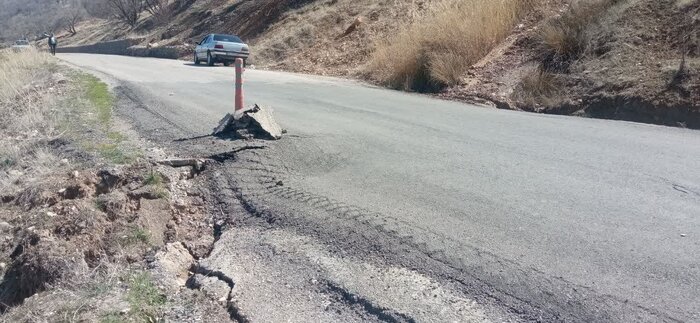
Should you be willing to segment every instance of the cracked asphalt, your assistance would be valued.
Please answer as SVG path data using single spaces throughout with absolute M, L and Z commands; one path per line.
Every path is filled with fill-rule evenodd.
M 212 254 L 200 263 L 206 270 L 219 272 L 234 281 L 229 304 L 232 317 L 242 321 L 577 321 L 581 322 L 700 321 L 700 131 L 623 122 L 543 115 L 489 109 L 370 87 L 353 81 L 256 70 L 246 71 L 246 102 L 272 106 L 279 122 L 289 133 L 278 142 L 245 142 L 199 137 L 208 133 L 233 105 L 233 69 L 197 67 L 178 61 L 98 55 L 62 54 L 59 58 L 94 72 L 114 85 L 121 97 L 138 103 L 118 111 L 149 139 L 162 143 L 182 155 L 218 156 L 218 164 L 206 173 L 213 197 L 212 207 L 229 218 Z

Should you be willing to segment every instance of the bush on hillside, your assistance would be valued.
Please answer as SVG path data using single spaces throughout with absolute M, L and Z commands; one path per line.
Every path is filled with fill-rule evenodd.
M 592 32 L 610 8 L 625 0 L 580 0 L 572 5 L 566 12 L 559 17 L 548 22 L 542 29 L 539 35 L 540 39 L 540 54 L 542 58 L 542 64 L 545 69 L 561 71 L 566 70 L 570 64 L 583 56 L 588 50 L 592 41 Z
M 370 73 L 374 73 L 379 81 L 394 88 L 424 92 L 436 91 L 445 86 L 457 84 L 468 68 L 481 59 L 510 34 L 513 28 L 539 1 L 532 0 L 444 0 L 434 6 L 426 16 L 385 42 L 378 44 L 370 65 Z
M 538 67 L 524 76 L 514 90 L 513 97 L 518 103 L 528 107 L 550 107 L 559 103 L 562 99 L 563 86 L 555 73 L 552 73 Z

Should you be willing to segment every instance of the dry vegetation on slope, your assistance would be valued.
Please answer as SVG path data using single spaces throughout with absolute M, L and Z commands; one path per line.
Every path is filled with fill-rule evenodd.
M 445 86 L 458 84 L 462 76 L 470 67 L 481 59 L 508 36 L 522 18 L 539 4 L 534 0 L 442 0 L 432 4 L 426 15 L 399 33 L 379 43 L 372 57 L 372 63 L 369 67 L 373 74 L 373 78 L 394 88 L 419 91 L 437 91 Z
M 546 113 L 570 114 L 700 128 L 700 76 L 698 72 L 698 34 L 700 27 L 700 0 L 583 0 L 499 1 L 456 0 L 371 2 L 334 0 L 315 2 L 283 14 L 279 20 L 254 39 L 259 64 L 273 68 L 302 72 L 358 77 L 399 89 L 435 92 L 443 98 L 492 103 L 496 107 Z M 338 38 L 355 17 L 364 17 L 363 23 L 350 35 Z
M 502 54 L 471 69 L 463 84 L 449 88 L 444 96 L 468 100 L 476 96 L 496 102 L 499 107 L 544 113 L 571 114 L 603 118 L 618 119 L 694 128 L 700 128 L 700 86 L 698 41 L 700 1 L 656 0 L 592 0 L 575 2 L 551 18 L 535 24 L 525 32 L 514 35 L 512 44 L 502 49 Z

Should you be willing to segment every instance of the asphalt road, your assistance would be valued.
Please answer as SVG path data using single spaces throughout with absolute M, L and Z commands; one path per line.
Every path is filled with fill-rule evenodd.
M 351 81 L 248 69 L 246 73 L 246 102 L 273 106 L 278 120 L 288 132 L 287 137 L 255 153 L 258 162 L 269 162 L 268 173 L 257 177 L 284 181 L 283 188 L 237 183 L 249 205 L 263 205 L 268 217 L 280 214 L 278 229 L 291 231 L 315 241 L 280 256 L 302 251 L 314 266 L 319 266 L 319 254 L 342 255 L 384 268 L 406 269 L 482 305 L 479 316 L 497 320 L 596 321 L 700 321 L 700 135 L 698 131 L 625 122 L 533 114 L 490 109 L 376 88 Z M 102 73 L 160 103 L 152 109 L 188 135 L 206 134 L 233 105 L 233 69 L 222 67 L 198 67 L 179 61 L 96 55 L 64 54 L 58 56 L 71 63 Z M 346 274 L 342 284 L 380 305 L 382 295 Z M 289 246 L 292 241 L 275 233 L 267 237 L 268 245 Z M 412 310 L 387 301 L 381 308 L 405 314 Z M 344 265 L 333 262 L 319 271 L 330 273 L 332 268 L 352 268 L 351 261 Z M 225 257 L 247 257 L 239 252 L 229 255 L 224 254 L 211 263 L 221 263 Z M 410 316 L 422 322 L 437 316 Z M 232 169 L 232 177 L 251 175 Z M 235 250 L 238 242 L 219 242 Z M 233 276 L 246 271 L 230 270 Z M 317 320 L 334 320 L 319 315 Z M 286 214 L 295 220 L 281 219 Z

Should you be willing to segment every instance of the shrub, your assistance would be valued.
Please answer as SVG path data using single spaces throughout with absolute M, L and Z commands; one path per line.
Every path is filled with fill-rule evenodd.
M 457 84 L 467 69 L 482 58 L 511 33 L 512 29 L 523 16 L 536 6 L 538 0 L 443 0 L 433 6 L 429 13 L 397 35 L 377 45 L 370 68 L 380 82 L 395 88 L 425 92 L 435 91 L 445 86 Z
M 129 292 L 127 298 L 131 311 L 129 315 L 133 319 L 128 321 L 145 322 L 158 322 L 162 321 L 161 315 L 162 307 L 166 304 L 167 300 L 166 296 L 162 294 L 154 282 L 150 274 L 146 272 L 140 272 L 132 275 L 128 277 Z
M 559 102 L 561 97 L 561 86 L 557 79 L 556 74 L 547 71 L 540 68 L 537 68 L 523 78 L 518 86 L 514 89 L 514 99 L 525 106 L 532 107 L 542 106 L 549 107 L 553 106 Z
M 540 50 L 542 58 L 543 67 L 549 70 L 566 70 L 571 63 L 585 54 L 589 47 L 592 40 L 592 32 L 609 9 L 624 0 L 581 0 L 576 2 L 563 14 L 547 23 L 542 29 L 539 36 L 540 40 Z
M 144 10 L 144 4 L 142 0 L 108 0 L 108 3 L 114 11 L 114 15 L 121 21 L 127 24 L 132 27 L 136 25 L 140 17 L 142 10 Z
M 143 5 L 144 9 L 154 17 L 157 23 L 162 24 L 167 22 L 172 17 L 174 9 L 174 5 L 171 5 L 168 0 L 143 0 Z
M 164 176 L 159 173 L 154 171 L 150 171 L 146 176 L 144 179 L 144 184 L 149 185 L 162 185 L 164 182 Z

